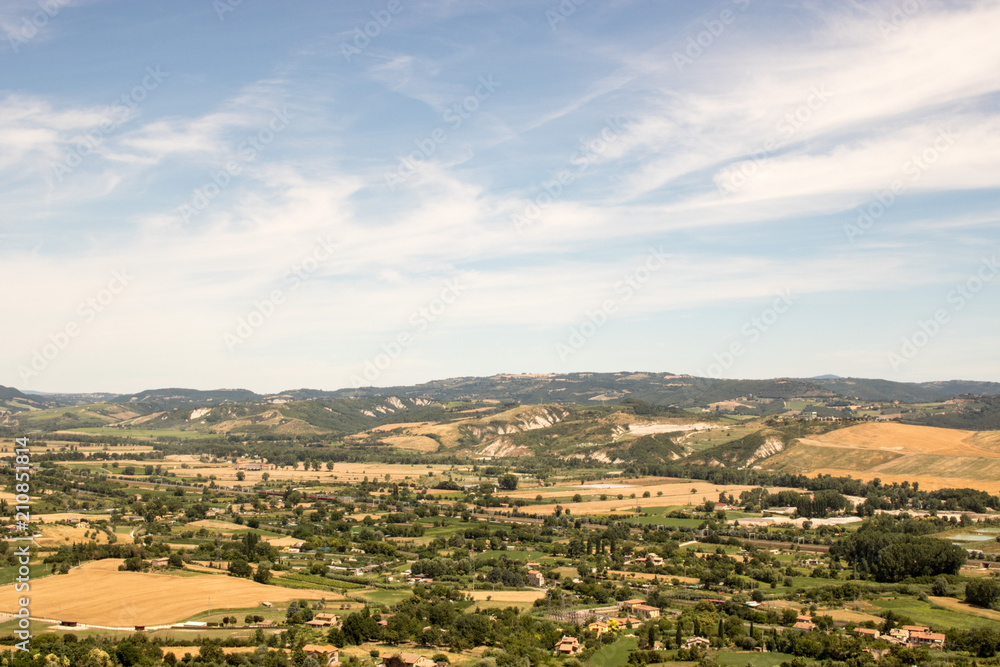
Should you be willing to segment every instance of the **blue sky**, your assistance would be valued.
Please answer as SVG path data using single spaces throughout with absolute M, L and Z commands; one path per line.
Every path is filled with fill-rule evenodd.
M 36 391 L 135 391 L 152 387 L 246 387 L 257 391 L 413 383 L 446 377 L 501 373 L 643 370 L 730 377 L 811 376 L 826 373 L 899 380 L 1000 379 L 996 339 L 999 309 L 1000 63 L 1000 2 L 767 2 L 518 1 L 488 2 L 185 0 L 151 4 L 110 0 L 8 0 L 0 6 L 0 272 L 5 296 L 0 384 Z

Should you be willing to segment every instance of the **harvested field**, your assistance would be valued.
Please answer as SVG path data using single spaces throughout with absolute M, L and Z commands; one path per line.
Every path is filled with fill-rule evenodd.
M 596 514 L 634 511 L 637 505 L 643 509 L 699 504 L 708 499 L 715 501 L 721 490 L 738 497 L 741 492 L 751 490 L 756 487 L 740 485 L 719 485 L 707 482 L 672 478 L 644 478 L 630 481 L 631 489 L 588 489 L 586 485 L 564 487 L 560 490 L 541 491 L 533 489 L 511 494 L 511 497 L 533 497 L 539 493 L 544 497 L 561 499 L 558 504 L 571 511 L 571 515 Z M 530 506 L 527 511 L 534 514 L 552 514 L 557 503 L 548 504 Z M 583 502 L 568 502 L 568 498 L 578 493 L 584 498 Z M 789 489 L 775 487 L 769 489 L 771 493 Z M 641 497 L 646 491 L 650 491 L 650 497 Z M 600 500 L 599 495 L 606 495 L 608 500 Z M 616 497 L 619 493 L 625 496 L 622 500 Z M 633 492 L 637 498 L 628 498 Z
M 62 513 L 38 514 L 32 514 L 32 520 L 41 523 L 54 523 L 60 521 L 76 521 L 84 519 L 90 522 L 105 521 L 110 521 L 110 514 L 104 514 L 97 515 L 93 514 L 87 514 L 68 512 Z
M 92 540 L 100 544 L 108 543 L 108 534 L 102 531 L 96 530 L 96 537 L 84 537 L 85 533 L 92 533 L 89 524 L 79 524 L 74 526 L 57 524 L 48 524 L 39 526 L 42 536 L 34 540 L 38 546 L 47 547 L 57 547 L 61 545 L 67 545 L 77 542 L 83 543 Z
M 436 452 L 440 446 L 437 440 L 424 435 L 410 436 L 403 435 L 382 438 L 382 442 L 401 449 L 423 452 Z
M 446 424 L 430 424 L 414 429 L 413 433 L 417 435 L 432 435 L 440 439 L 441 447 L 446 449 L 458 446 L 461 435 L 459 428 L 459 424 L 470 420 L 458 420 L 454 422 Z
M 803 438 L 781 453 L 764 461 L 762 467 L 811 475 L 828 474 L 836 476 L 850 475 L 867 480 L 877 477 L 889 483 L 906 481 L 915 482 L 930 490 L 948 487 L 968 487 L 996 493 L 1000 486 L 1000 434 L 891 423 L 868 423 L 833 431 L 813 438 Z
M 851 472 L 866 471 L 901 458 L 905 458 L 904 454 L 898 452 L 875 450 L 862 450 L 816 445 L 812 441 L 802 440 L 765 463 L 765 467 L 792 472 L 810 473 L 817 468 L 834 468 Z
M 297 599 L 342 599 L 329 591 L 283 588 L 263 585 L 252 581 L 221 575 L 178 577 L 170 575 L 117 571 L 122 559 L 106 559 L 87 563 L 65 575 L 47 577 L 31 583 L 32 617 L 67 620 L 94 625 L 117 627 L 141 625 L 152 626 L 179 622 L 206 610 L 226 608 L 233 609 L 258 607 L 264 600 L 279 603 Z M 18 608 L 14 584 L 0 587 L 0 612 L 15 612 Z
M 978 456 L 1000 456 L 1000 451 L 983 447 L 991 442 L 994 447 L 1000 447 L 1000 434 L 989 435 L 973 431 L 891 423 L 866 423 L 836 430 L 814 438 L 806 439 L 811 443 L 823 446 L 898 451 L 909 454 L 932 454 Z
M 904 457 L 890 463 L 878 467 L 878 471 L 892 474 L 910 476 L 925 474 L 929 471 L 933 471 L 935 476 L 953 478 L 972 479 L 977 478 L 986 480 L 995 479 L 1000 479 L 1000 456 L 993 458 L 960 456 L 956 455 L 936 455 L 918 454 Z
M 859 624 L 867 621 L 871 621 L 877 624 L 883 624 L 884 618 L 859 611 L 844 609 L 825 609 L 817 613 L 824 615 L 828 615 L 832 617 L 835 622 L 844 623 L 852 622 Z
M 230 532 L 241 531 L 249 531 L 252 529 L 247 526 L 218 520 L 208 519 L 202 519 L 185 524 L 187 527 L 202 528 L 212 531 L 226 531 Z
M 638 436 L 663 433 L 697 431 L 724 428 L 722 425 L 702 422 L 697 422 L 693 423 L 675 419 L 672 419 L 657 423 L 634 423 L 628 424 L 630 434 Z
M 485 601 L 488 597 L 495 602 L 524 603 L 533 603 L 534 601 L 545 597 L 546 591 L 503 591 L 477 590 L 475 591 L 463 591 L 464 594 L 477 601 Z
M 654 581 L 669 582 L 675 578 L 683 584 L 696 584 L 700 582 L 700 578 L 675 575 L 667 575 L 642 572 L 619 571 L 615 570 L 608 570 L 609 574 L 613 574 L 626 578 L 639 579 L 649 581 Z
M 410 422 L 386 424 L 373 428 L 369 431 L 370 433 L 381 432 L 388 432 L 400 429 L 424 426 L 434 422 L 422 421 L 424 422 Z
M 195 462 L 189 464 L 187 469 L 172 468 L 179 476 L 190 477 L 215 475 L 220 484 L 227 485 L 248 487 L 261 481 L 264 471 L 268 474 L 270 482 L 291 482 L 299 486 L 320 485 L 333 482 L 343 483 L 360 481 L 364 478 L 384 478 L 387 473 L 392 481 L 425 478 L 430 471 L 438 475 L 451 470 L 450 465 L 416 466 L 402 464 L 362 463 L 336 463 L 333 470 L 308 470 L 285 468 L 263 471 L 245 471 L 245 483 L 239 483 L 236 479 L 237 469 L 230 463 L 205 463 Z M 459 474 L 466 472 L 467 468 L 458 469 Z

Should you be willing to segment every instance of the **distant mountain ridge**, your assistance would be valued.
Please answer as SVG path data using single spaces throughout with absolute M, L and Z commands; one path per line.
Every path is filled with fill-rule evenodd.
M 865 401 L 899 401 L 905 403 L 943 400 L 967 394 L 986 396 L 1000 396 L 1000 383 L 957 380 L 911 383 L 877 379 L 825 376 L 807 379 L 781 378 L 758 380 L 714 379 L 668 373 L 619 372 L 615 373 L 501 374 L 488 377 L 457 377 L 404 386 L 347 388 L 330 391 L 304 388 L 263 395 L 246 389 L 199 390 L 179 388 L 150 389 L 132 394 L 89 393 L 83 394 L 26 394 L 14 388 L 0 386 L 0 409 L 17 410 L 17 404 L 45 407 L 99 403 L 138 404 L 161 410 L 195 406 L 385 397 L 418 398 L 442 402 L 461 400 L 487 400 L 525 404 L 565 404 L 598 405 L 630 398 L 654 404 L 690 407 L 748 398 L 764 401 L 795 398 L 814 399 L 844 398 Z
M 917 402 L 941 400 L 967 394 L 973 394 L 987 396 L 1000 395 L 1000 383 L 992 382 L 956 380 L 913 383 L 906 383 L 880 379 L 847 378 L 814 379 L 816 383 L 842 396 L 858 398 L 864 400 L 874 400 L 910 402 Z

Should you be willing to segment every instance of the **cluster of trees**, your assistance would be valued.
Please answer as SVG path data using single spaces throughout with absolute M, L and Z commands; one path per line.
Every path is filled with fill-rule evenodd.
M 947 644 L 953 650 L 966 651 L 979 658 L 991 658 L 1000 653 L 1000 633 L 995 626 L 984 625 L 979 627 L 966 630 L 954 629 L 947 631 Z
M 458 575 L 465 576 L 469 574 L 473 566 L 468 559 L 439 558 L 425 559 L 419 559 L 410 566 L 411 573 L 416 576 L 424 576 L 436 579 L 441 579 L 447 576 L 454 576 Z
M 811 493 L 802 493 L 788 490 L 770 494 L 764 487 L 741 493 L 740 498 L 741 503 L 753 506 L 762 510 L 774 507 L 795 507 L 799 516 L 810 518 L 823 518 L 832 513 L 842 512 L 851 509 L 852 505 L 848 499 L 841 493 L 833 489 L 821 489 Z
M 980 578 L 971 580 L 966 584 L 965 595 L 966 601 L 975 605 L 987 608 L 996 609 L 1000 604 L 1000 581 L 990 578 Z
M 77 542 L 70 545 L 61 545 L 55 553 L 48 554 L 43 558 L 43 563 L 64 565 L 67 569 L 86 561 L 114 558 L 142 560 L 172 555 L 168 545 L 151 541 L 151 545 L 122 543 L 106 544 L 99 544 L 93 541 L 85 542 Z M 0 547 L 0 553 L 7 553 L 7 543 L 3 543 Z
M 498 667 L 510 657 L 516 658 L 511 665 L 523 665 L 523 656 L 530 656 L 533 664 L 547 659 L 556 643 L 566 631 L 573 631 L 548 620 L 521 613 L 515 608 L 468 613 L 463 610 L 469 603 L 456 599 L 460 594 L 440 586 L 428 587 L 416 587 L 413 596 L 395 606 L 384 627 L 377 624 L 381 618 L 377 611 L 373 613 L 366 609 L 350 613 L 344 617 L 341 628 L 331 628 L 326 639 L 337 646 L 358 645 L 368 641 L 382 641 L 392 645 L 413 642 L 429 647 L 446 647 L 456 652 L 479 646 L 490 647 L 496 650 L 495 656 Z
M 920 534 L 920 521 L 898 519 L 890 515 L 878 515 L 865 520 L 860 529 L 833 546 L 830 552 L 832 556 L 843 558 L 856 567 L 859 574 L 868 576 L 880 582 L 898 582 L 908 578 L 923 577 L 933 577 L 944 574 L 956 575 L 968 558 L 965 550 L 946 541 Z
M 111 667 L 119 665 L 129 667 L 152 667 L 163 664 L 164 654 L 161 648 L 143 635 L 138 633 L 116 643 L 109 640 L 90 637 L 80 640 L 72 633 L 62 634 L 49 633 L 33 636 L 31 643 L 31 652 L 8 651 L 3 654 L 2 663 L 14 667 Z
M 961 402 L 957 410 L 941 414 L 930 415 L 918 412 L 907 416 L 904 420 L 932 426 L 973 430 L 995 430 L 1000 429 L 1000 396 L 988 396 L 968 395 L 961 397 L 967 400 Z

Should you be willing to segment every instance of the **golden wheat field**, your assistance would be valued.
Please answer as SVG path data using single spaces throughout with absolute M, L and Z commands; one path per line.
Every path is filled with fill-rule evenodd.
M 812 438 L 802 440 L 820 446 L 845 447 L 856 449 L 874 449 L 904 452 L 910 454 L 927 454 L 1000 457 L 1000 434 L 892 423 L 866 423 L 834 431 Z
M 108 543 L 108 534 L 102 531 L 91 530 L 88 524 L 79 524 L 74 526 L 61 524 L 43 524 L 37 527 L 42 536 L 34 539 L 36 545 L 44 547 L 57 547 L 61 545 L 67 545 L 77 542 L 83 543 L 91 539 L 98 543 Z M 85 533 L 93 536 L 85 539 Z
M 488 588 L 474 591 L 462 591 L 468 596 L 477 601 L 486 601 L 488 597 L 495 602 L 526 603 L 531 603 L 538 599 L 545 597 L 545 591 L 492 591 Z
M 32 520 L 41 523 L 52 523 L 60 521 L 73 521 L 86 520 L 90 522 L 110 521 L 110 514 L 86 514 L 75 512 L 62 512 L 60 513 L 54 513 L 32 514 Z
M 424 452 L 435 452 L 440 448 L 440 443 L 432 438 L 424 435 L 397 435 L 382 438 L 382 442 L 393 446 L 402 449 Z
M 512 496 L 532 497 L 539 493 L 544 497 L 559 498 L 561 502 L 541 505 L 531 505 L 530 512 L 538 514 L 549 514 L 553 512 L 557 504 L 570 511 L 572 515 L 601 514 L 634 511 L 636 507 L 645 508 L 679 506 L 701 504 L 706 500 L 718 501 L 720 491 L 738 498 L 741 492 L 751 490 L 756 487 L 741 485 L 719 485 L 709 482 L 671 478 L 643 478 L 634 480 L 623 480 L 620 488 L 601 488 L 601 485 L 590 484 L 563 486 L 546 491 L 530 490 Z M 583 502 L 572 502 L 567 500 L 576 494 L 581 494 Z M 787 489 L 779 487 L 768 488 L 770 492 L 776 492 Z M 601 495 L 607 495 L 606 500 L 600 500 Z M 649 497 L 641 497 L 647 492 L 651 493 Z M 623 495 L 624 499 L 617 499 L 619 494 Z M 636 497 L 630 498 L 633 493 Z
M 262 602 L 282 603 L 295 599 L 342 599 L 339 595 L 326 591 L 283 588 L 263 585 L 249 580 L 210 574 L 187 576 L 117 571 L 122 559 L 105 559 L 86 563 L 64 575 L 50 576 L 31 582 L 31 612 L 33 617 L 113 627 L 152 626 L 180 622 L 205 610 L 225 608 L 232 609 L 259 607 Z M 17 601 L 20 595 L 11 584 L 0 588 L 0 612 L 14 613 L 18 608 Z
M 365 478 L 385 480 L 387 474 L 391 481 L 400 481 L 406 479 L 414 480 L 426 476 L 430 472 L 440 475 L 452 469 L 451 465 L 439 465 L 415 466 L 403 464 L 365 463 L 343 463 L 337 462 L 331 472 L 324 467 L 318 470 L 291 469 L 287 468 L 264 471 L 245 471 L 245 481 L 241 483 L 236 481 L 239 470 L 231 464 L 190 463 L 186 470 L 174 470 L 179 475 L 194 476 L 200 473 L 204 478 L 214 474 L 219 484 L 239 486 L 251 486 L 262 480 L 262 475 L 266 472 L 271 482 L 292 482 L 303 485 L 337 482 L 357 482 Z
M 827 474 L 838 476 L 850 475 L 863 480 L 878 478 L 887 483 L 916 482 L 928 490 L 950 487 L 970 487 L 993 493 L 1000 491 L 1000 433 L 971 431 L 891 423 L 868 423 L 833 431 L 816 437 L 803 438 L 781 453 L 766 460 L 762 467 L 812 475 Z

